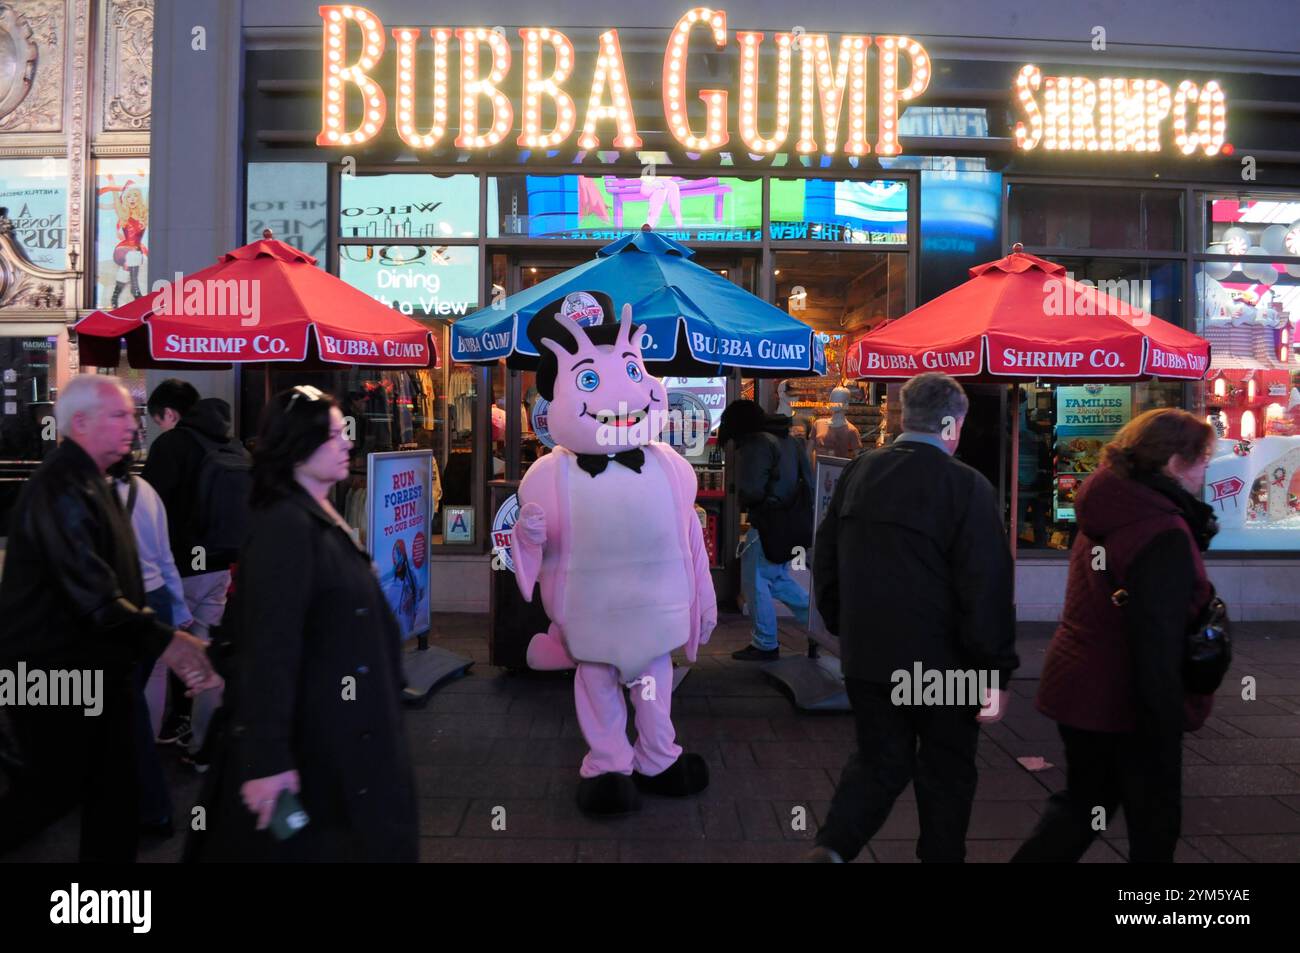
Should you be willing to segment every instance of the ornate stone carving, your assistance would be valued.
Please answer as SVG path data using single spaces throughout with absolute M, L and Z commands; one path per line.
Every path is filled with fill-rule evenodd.
M 154 0 L 109 0 L 105 28 L 103 131 L 147 131 L 150 127 L 151 105 L 152 45 L 154 21 Z
M 63 0 L 23 0 L 22 3 L 0 3 L 0 132 L 57 132 L 62 130 L 64 93 L 65 5 Z
M 60 271 L 43 268 L 34 264 L 15 240 L 13 223 L 5 216 L 0 214 L 0 309 L 41 311 L 63 309 L 67 301 L 75 301 L 80 289 L 79 273 L 75 269 Z

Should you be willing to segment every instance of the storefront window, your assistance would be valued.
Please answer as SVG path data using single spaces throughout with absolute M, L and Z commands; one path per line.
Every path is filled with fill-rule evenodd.
M 841 180 L 808 178 L 771 180 L 770 231 L 772 241 L 824 242 L 838 244 L 905 244 L 908 240 L 908 187 L 904 180 Z
M 0 538 L 6 536 L 9 514 L 24 482 L 34 467 L 55 444 L 53 428 L 46 424 L 53 419 L 54 371 L 58 340 L 55 336 L 0 336 L 0 445 Z
M 1019 241 L 1027 247 L 1180 251 L 1183 247 L 1183 193 L 1177 190 L 1153 189 L 1101 188 L 1081 186 L 1025 184 L 1016 183 L 1008 186 L 1008 245 Z
M 479 178 L 471 174 L 440 176 L 424 173 L 371 174 L 341 175 L 339 235 L 343 238 L 428 238 L 434 239 L 477 238 L 479 233 Z
M 148 292 L 149 159 L 145 158 L 101 159 L 96 162 L 96 304 L 100 307 L 117 308 Z
M 723 176 L 695 177 L 671 175 L 661 168 L 653 175 L 551 176 L 494 176 L 488 178 L 489 212 L 489 237 L 526 237 L 552 239 L 596 239 L 610 241 L 638 231 L 645 224 L 675 240 L 687 242 L 755 242 L 761 240 L 762 210 L 762 180 Z
M 1077 281 L 1089 281 L 1101 291 L 1132 307 L 1137 308 L 1178 326 L 1183 326 L 1185 310 L 1183 306 L 1184 286 L 1183 282 L 1184 266 L 1181 261 L 1057 256 L 1052 260 L 1064 267 L 1069 277 Z
M 423 320 L 459 318 L 477 309 L 479 296 L 479 254 L 476 246 L 390 245 L 369 245 L 343 244 L 339 247 L 340 278 L 405 314 Z
M 270 229 L 274 237 L 315 257 L 319 268 L 328 268 L 327 167 L 325 163 L 268 163 L 248 163 L 246 199 L 246 241 L 251 242 L 261 239 L 263 230 Z
M 1300 196 L 1284 196 L 1257 194 L 1212 195 L 1202 198 L 1204 230 L 1200 250 L 1207 253 L 1237 256 L 1300 256 Z
M 816 329 L 830 333 L 863 332 L 886 320 L 900 317 L 906 310 L 907 255 L 900 253 L 829 251 L 825 252 L 781 251 L 773 255 L 776 305 Z
M 1300 363 L 1296 345 L 1297 320 L 1300 316 L 1300 257 L 1270 262 L 1205 261 L 1198 265 L 1196 280 L 1198 331 L 1211 343 L 1211 367 L 1201 388 L 1201 410 L 1220 436 L 1207 476 L 1207 499 L 1215 506 L 1222 530 L 1212 545 L 1219 550 L 1293 550 L 1300 546 Z M 1233 241 L 1232 226 L 1214 237 Z M 1261 237 L 1248 231 L 1249 241 Z
M 41 159 L 0 159 L 0 206 L 4 207 L 14 230 L 13 237 L 31 261 L 42 268 L 61 270 L 67 267 L 67 241 L 66 204 L 68 179 L 67 160 L 50 157 Z
M 55 359 L 57 339 L 53 337 L 0 337 L 0 384 L 4 390 L 0 410 L 0 460 L 11 461 L 23 460 L 36 461 L 42 459 L 44 450 L 53 446 L 53 441 L 42 440 L 42 419 L 53 413 L 53 398 L 50 387 L 53 383 L 52 365 Z

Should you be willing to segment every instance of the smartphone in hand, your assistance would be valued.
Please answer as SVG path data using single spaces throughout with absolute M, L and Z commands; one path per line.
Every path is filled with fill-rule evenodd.
M 306 827 L 310 819 L 298 798 L 291 790 L 283 789 L 278 797 L 269 825 L 270 831 L 277 840 L 284 841 L 289 839 Z

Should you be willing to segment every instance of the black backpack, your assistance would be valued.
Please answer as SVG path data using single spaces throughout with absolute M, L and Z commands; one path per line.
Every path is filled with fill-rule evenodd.
M 250 526 L 250 498 L 252 487 L 252 459 L 247 450 L 235 439 L 219 444 L 187 426 L 186 431 L 191 434 L 203 449 L 204 454 L 198 470 L 196 507 L 198 544 L 204 547 L 209 558 L 235 558 Z
M 773 563 L 785 563 L 794 558 L 800 548 L 806 555 L 812 544 L 814 515 L 811 469 L 803 446 L 793 437 L 762 433 L 762 437 L 775 444 L 778 461 L 795 456 L 797 479 L 796 487 L 790 498 L 773 507 L 750 507 L 749 522 L 757 530 L 765 559 Z

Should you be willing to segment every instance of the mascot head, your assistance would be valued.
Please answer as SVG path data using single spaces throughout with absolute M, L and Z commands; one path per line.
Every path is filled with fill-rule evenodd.
M 612 304 L 605 295 L 571 295 L 539 312 L 529 324 L 528 335 L 540 355 L 536 384 L 539 394 L 550 402 L 547 425 L 556 444 L 579 454 L 609 454 L 657 440 L 667 411 L 666 392 L 660 381 L 646 372 L 640 346 L 642 327 L 633 327 L 631 307 L 624 304 L 619 324 L 599 323 L 585 328 L 579 320 L 612 314 Z M 576 298 L 585 303 L 581 317 L 575 321 L 573 303 Z

